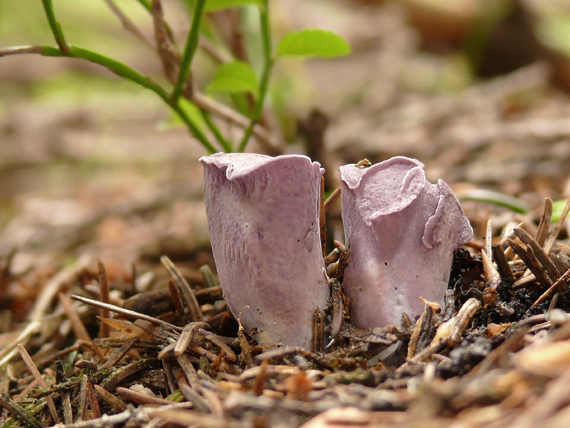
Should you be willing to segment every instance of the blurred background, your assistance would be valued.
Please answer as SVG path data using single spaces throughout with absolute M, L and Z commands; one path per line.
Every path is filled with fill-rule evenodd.
M 414 157 L 426 164 L 426 173 L 432 182 L 443 177 L 457 193 L 489 188 L 517 198 L 532 208 L 540 207 L 545 196 L 558 199 L 570 196 L 570 98 L 570 0 L 400 0 L 270 0 L 274 43 L 290 30 L 321 28 L 337 32 L 351 44 L 352 54 L 335 60 L 282 59 L 275 66 L 262 122 L 286 153 L 308 153 L 328 168 L 328 191 L 338 184 L 336 167 L 365 158 L 378 162 L 397 155 Z M 155 94 L 124 80 L 101 67 L 81 60 L 24 55 L 0 57 L 0 257 L 17 250 L 11 269 L 16 275 L 33 265 L 59 263 L 87 253 L 124 263 L 156 262 L 163 253 L 177 261 L 190 261 L 197 266 L 211 262 L 202 192 L 202 166 L 196 161 L 206 153 Z M 69 42 L 118 59 L 168 88 L 161 63 L 154 49 L 126 31 L 105 0 L 54 0 L 54 9 Z M 224 58 L 244 58 L 259 72 L 262 58 L 257 8 L 249 6 L 208 14 L 203 33 Z M 0 48 L 22 45 L 54 44 L 42 7 L 36 0 L 0 1 Z M 194 87 L 245 115 L 251 114 L 247 100 L 219 96 L 205 91 L 218 65 L 204 49 L 199 49 L 193 67 Z M 180 48 L 184 44 L 194 3 L 189 0 L 163 0 L 164 15 Z M 154 41 L 152 17 L 136 0 L 114 0 L 114 4 L 139 28 L 144 38 Z M 501 216 L 497 205 L 464 203 L 475 228 L 492 215 Z M 217 121 L 228 139 L 239 141 L 242 130 L 221 120 Z M 337 221 L 329 227 L 336 240 L 343 236 Z M 247 151 L 265 151 L 254 139 Z

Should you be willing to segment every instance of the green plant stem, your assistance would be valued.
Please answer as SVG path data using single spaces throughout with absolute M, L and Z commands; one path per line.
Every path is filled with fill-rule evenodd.
M 177 102 L 173 102 L 166 91 L 151 79 L 143 75 L 124 64 L 101 54 L 76 46 L 68 45 L 69 51 L 66 55 L 60 49 L 50 46 L 41 46 L 39 53 L 44 56 L 55 57 L 70 57 L 82 59 L 95 63 L 104 67 L 123 78 L 150 90 L 159 96 L 166 104 L 172 108 L 186 125 L 195 137 L 210 153 L 214 153 L 218 152 L 203 133 L 199 129 Z M 30 53 L 33 47 L 22 47 L 22 53 Z
M 201 114 L 206 124 L 219 143 L 223 148 L 226 153 L 230 153 L 233 152 L 233 148 L 231 142 L 224 138 L 224 137 L 217 126 L 211 119 L 209 113 L 204 109 L 200 108 Z
M 269 81 L 274 63 L 274 60 L 272 56 L 272 46 L 269 17 L 269 7 L 268 0 L 264 0 L 264 4 L 260 8 L 260 24 L 263 42 L 264 60 L 264 66 L 259 85 L 258 96 L 253 116 L 249 125 L 246 129 L 238 148 L 238 152 L 243 152 L 252 134 L 254 127 L 261 117 L 263 110 L 264 102 L 267 91 Z
M 177 103 L 190 72 L 190 67 L 195 53 L 197 49 L 199 37 L 199 31 L 200 23 L 206 0 L 197 0 L 196 7 L 194 13 L 185 48 L 180 67 L 178 78 L 171 97 L 174 102 Z
M 42 0 L 43 6 L 52 32 L 56 42 L 58 45 L 61 51 L 67 54 L 68 52 L 68 46 L 65 40 L 61 26 L 56 19 L 51 0 Z
M 249 120 L 236 111 L 217 102 L 211 99 L 206 99 L 203 95 L 198 92 L 194 92 L 188 99 L 202 109 L 236 125 L 242 128 L 247 128 Z M 281 153 L 283 148 L 279 147 L 279 142 L 273 137 L 263 128 L 254 126 L 250 132 L 250 135 L 255 135 L 263 147 L 270 153 L 276 155 Z M 197 41 L 202 44 L 202 48 L 218 62 L 222 63 L 232 61 L 234 57 L 224 52 L 219 52 L 205 37 Z M 152 15 L 152 3 L 148 0 L 135 0 Z M 169 38 L 174 45 L 174 41 L 168 23 L 164 22 L 164 25 L 167 30 Z M 213 133 L 217 132 L 221 135 L 220 129 L 215 130 L 211 128 Z M 233 146 L 228 142 L 228 147 Z M 266 45 L 271 47 L 270 43 Z
M 498 192 L 485 189 L 475 188 L 473 189 L 468 189 L 457 193 L 457 196 L 460 201 L 473 201 L 484 202 L 506 207 L 515 212 L 524 214 L 530 211 L 530 206 L 523 200 Z

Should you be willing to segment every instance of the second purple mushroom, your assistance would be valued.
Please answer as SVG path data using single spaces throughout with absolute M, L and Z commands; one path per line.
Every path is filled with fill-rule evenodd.
M 352 323 L 361 328 L 375 327 L 390 324 L 400 325 L 402 315 L 405 311 L 412 319 L 422 314 L 424 306 L 419 297 L 432 301 L 442 303 L 448 283 L 454 250 L 472 238 L 472 229 L 458 201 L 447 184 L 440 179 L 436 185 L 427 182 L 423 169 L 423 164 L 416 160 L 403 157 L 396 157 L 367 168 L 351 165 L 340 167 L 342 186 L 342 218 L 344 223 L 346 244 L 349 250 L 349 263 L 344 276 L 344 290 L 350 301 Z

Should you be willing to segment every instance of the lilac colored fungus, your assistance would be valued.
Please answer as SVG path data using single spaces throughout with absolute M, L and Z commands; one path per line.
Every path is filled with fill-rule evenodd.
M 424 306 L 419 297 L 442 304 L 449 277 L 454 250 L 472 239 L 472 229 L 458 201 L 447 184 L 440 179 L 435 186 L 426 180 L 422 162 L 404 157 L 396 157 L 367 168 L 349 165 L 340 168 L 342 184 L 342 218 L 344 223 L 346 244 L 350 252 L 348 265 L 344 277 L 345 292 L 350 300 L 352 322 L 360 328 L 383 326 L 389 324 L 399 325 L 404 311 L 413 319 L 423 312 Z
M 259 342 L 280 342 L 286 345 L 311 348 L 313 315 L 317 308 L 322 309 L 328 304 L 329 287 L 325 276 L 319 230 L 319 209 L 321 177 L 324 171 L 306 156 L 288 155 L 275 157 L 253 154 L 219 154 L 200 158 L 205 170 L 205 196 L 210 236 L 217 270 L 227 303 L 232 313 Z

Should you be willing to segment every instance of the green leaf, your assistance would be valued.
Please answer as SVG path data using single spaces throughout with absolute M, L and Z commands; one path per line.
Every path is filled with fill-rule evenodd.
M 564 200 L 557 200 L 553 202 L 553 206 L 551 220 L 551 224 L 557 223 L 560 218 L 568 201 L 567 199 L 562 199 Z
M 207 0 L 205 7 L 204 12 L 212 12 L 233 7 L 243 6 L 245 5 L 252 4 L 257 6 L 261 6 L 264 2 L 261 0 Z
M 349 45 L 343 38 L 332 32 L 318 29 L 305 29 L 298 32 L 291 32 L 285 35 L 279 43 L 277 50 L 277 56 L 288 56 L 319 57 L 326 58 L 338 57 L 347 55 L 352 51 Z
M 208 90 L 213 91 L 231 93 L 240 93 L 249 92 L 255 95 L 257 94 L 258 84 L 256 75 L 252 68 L 246 63 L 239 61 L 222 64 L 216 72 L 213 80 L 207 87 Z

